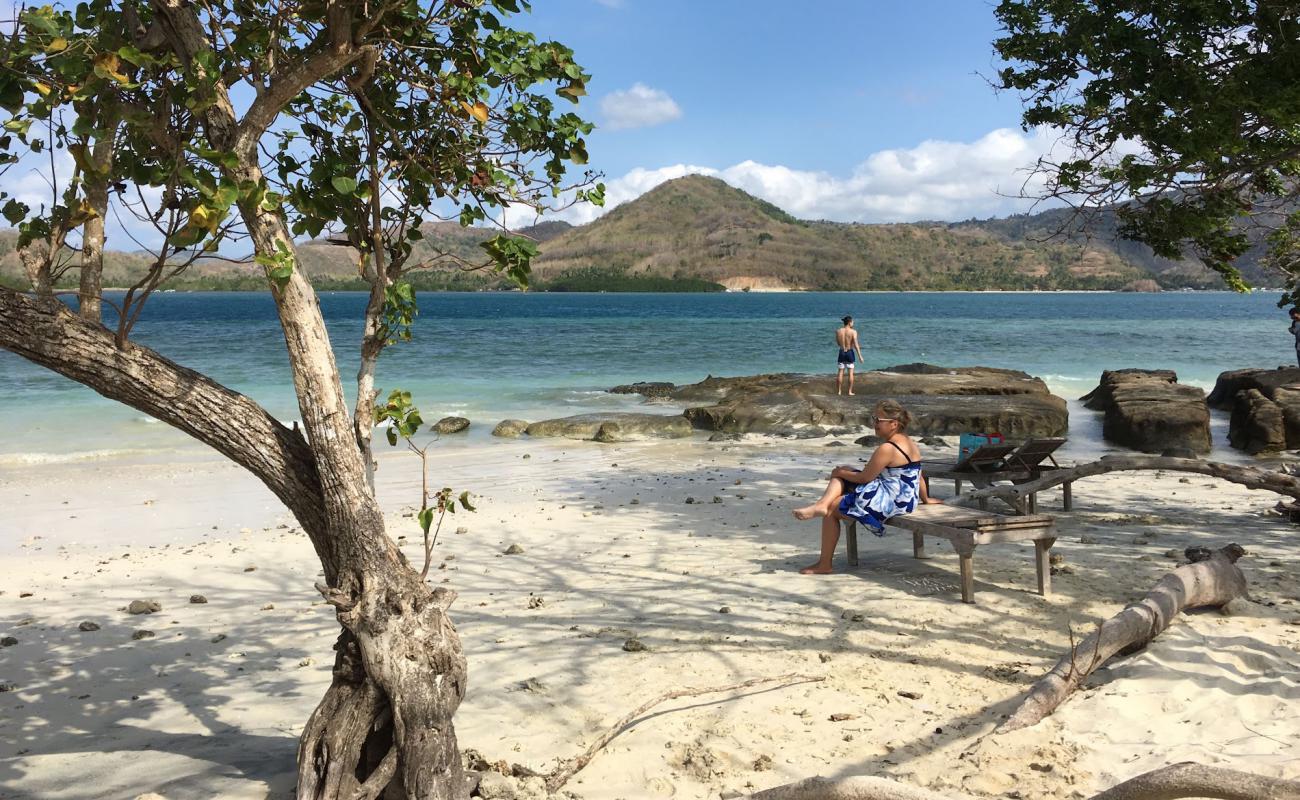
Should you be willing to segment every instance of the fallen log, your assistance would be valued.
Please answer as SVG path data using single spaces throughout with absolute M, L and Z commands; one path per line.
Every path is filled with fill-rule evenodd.
M 1094 796 L 1091 800 L 1177 800 L 1181 798 L 1215 798 L 1219 800 L 1300 800 L 1300 782 L 1265 777 L 1230 769 L 1205 766 L 1191 762 L 1181 762 L 1134 777 Z
M 976 500 L 992 497 L 1000 498 L 1017 509 L 1031 495 L 1042 490 L 1086 477 L 1126 470 L 1162 470 L 1204 474 L 1255 489 L 1268 490 L 1300 500 L 1300 478 L 1280 471 L 1208 461 L 1200 459 L 1137 455 L 1105 456 L 1100 460 L 1047 472 L 1040 478 L 1017 484 L 1001 484 L 972 491 L 965 496 Z
M 1235 563 L 1246 552 L 1239 545 L 1230 544 L 1193 563 L 1181 566 L 1162 578 L 1147 595 L 1104 622 L 1057 663 L 1046 675 L 1033 685 L 1014 713 L 997 730 L 1003 733 L 1034 725 L 1053 712 L 1092 672 L 1117 653 L 1138 651 L 1169 626 L 1178 613 L 1187 608 L 1224 605 L 1234 598 L 1245 595 L 1247 590 L 1245 577 Z
M 1214 798 L 1218 800 L 1300 800 L 1300 782 L 1265 777 L 1229 769 L 1183 762 L 1144 773 L 1093 796 L 1090 800 L 1177 800 L 1181 798 Z M 812 778 L 758 792 L 749 796 L 749 800 L 964 800 L 964 796 L 939 794 L 926 789 L 910 786 L 885 778 L 856 776 L 838 779 Z

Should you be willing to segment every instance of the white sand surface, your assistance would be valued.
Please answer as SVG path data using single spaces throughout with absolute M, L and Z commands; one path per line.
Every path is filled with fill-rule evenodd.
M 670 691 L 790 674 L 824 677 L 671 701 L 653 709 L 612 742 L 567 788 L 586 798 L 719 798 L 809 776 L 880 775 L 977 797 L 1080 798 L 1137 773 L 1185 759 L 1300 779 L 1300 538 L 1295 527 L 1266 512 L 1278 498 L 1198 476 L 1114 473 L 1075 484 L 1076 511 L 1059 517 L 1065 567 L 1048 599 L 1035 595 L 1031 547 L 992 545 L 976 552 L 977 605 L 959 601 L 956 556 L 937 542 L 928 561 L 910 558 L 910 536 L 861 537 L 861 566 L 825 577 L 796 574 L 816 556 L 817 523 L 795 523 L 788 512 L 818 492 L 826 468 L 857 457 L 861 448 L 826 448 L 824 441 L 673 442 L 607 445 L 519 440 L 459 445 L 451 438 L 435 447 L 432 482 L 480 493 L 479 511 L 447 522 L 430 573 L 461 593 L 451 611 L 469 659 L 470 689 L 456 719 L 461 746 L 541 771 L 579 752 L 608 725 L 644 701 Z M 320 569 L 308 542 L 265 488 L 221 462 L 176 464 L 53 465 L 0 474 L 0 634 L 19 641 L 1 649 L 0 762 L 0 799 L 130 797 L 153 791 L 168 799 L 292 797 L 296 736 L 328 683 L 336 622 L 311 586 Z M 1251 552 L 1241 563 L 1255 598 L 1227 616 L 1216 611 L 1185 614 L 1145 652 L 1114 662 L 1040 726 L 1007 735 L 989 735 L 1023 690 L 1068 649 L 1070 625 L 1079 633 L 1145 592 L 1176 562 L 1166 551 L 1236 541 Z M 379 487 L 394 535 L 407 535 L 408 555 L 418 559 L 418 461 L 395 453 L 383 457 Z M 136 598 L 160 601 L 161 612 L 135 616 L 121 610 Z M 1059 493 L 1042 495 L 1039 510 L 1059 512 Z M 622 650 L 633 636 L 647 647 L 642 653 Z

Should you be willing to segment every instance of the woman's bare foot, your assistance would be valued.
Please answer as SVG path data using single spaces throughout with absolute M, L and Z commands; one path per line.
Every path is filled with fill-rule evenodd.
M 924 501 L 925 504 L 941 504 L 944 502 L 942 499 L 934 497 L 927 497 Z
M 793 510 L 793 514 L 794 518 L 801 521 L 809 520 L 819 516 L 823 516 L 820 509 L 815 504 Z
M 829 566 L 823 566 L 819 563 L 815 563 L 799 570 L 799 574 L 812 575 L 830 574 L 834 570 Z

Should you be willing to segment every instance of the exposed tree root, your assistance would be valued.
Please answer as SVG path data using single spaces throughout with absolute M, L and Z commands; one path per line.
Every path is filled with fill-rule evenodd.
M 1140 649 L 1171 624 L 1176 615 L 1184 609 L 1205 606 L 1222 606 L 1234 598 L 1246 595 L 1246 579 L 1235 563 L 1246 552 L 1239 545 L 1231 544 L 1211 553 L 1205 560 L 1179 567 L 1161 579 L 1147 595 L 1104 622 L 1065 656 L 1042 678 L 1032 686 L 1018 708 L 999 728 L 999 732 L 1007 732 L 1034 725 L 1053 712 L 1092 672 L 1116 653 Z
M 1191 762 L 1182 762 L 1142 774 L 1093 796 L 1090 800 L 1178 800 L 1182 798 L 1215 798 L 1219 800 L 1300 800 L 1300 782 L 1265 777 L 1229 769 L 1205 766 Z M 750 800 L 966 800 L 965 796 L 941 794 L 878 777 L 856 776 L 834 780 L 818 777 L 761 791 L 750 796 Z
M 748 688 L 766 683 L 785 682 L 817 682 L 825 680 L 825 676 L 813 676 L 798 674 L 789 674 L 775 677 L 753 679 L 740 683 L 708 688 L 678 690 L 666 693 L 646 702 L 619 720 L 592 743 L 584 753 L 560 764 L 545 777 L 548 791 L 555 792 L 565 785 L 575 774 L 585 767 L 600 750 L 639 717 L 658 704 L 669 700 Z

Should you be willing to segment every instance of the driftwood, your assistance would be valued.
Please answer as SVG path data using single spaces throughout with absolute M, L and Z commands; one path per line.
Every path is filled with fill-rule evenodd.
M 1230 769 L 1204 766 L 1193 762 L 1181 762 L 1137 776 L 1094 796 L 1091 800 L 1176 800 L 1180 798 L 1216 798 L 1220 800 L 1300 800 L 1300 782 L 1265 777 Z
M 1222 605 L 1246 593 L 1245 577 L 1235 563 L 1246 552 L 1239 545 L 1231 544 L 1209 554 L 1203 560 L 1179 567 L 1161 579 L 1147 595 L 1104 622 L 1057 663 L 1046 675 L 1033 685 L 1017 709 L 999 728 L 999 732 L 1008 732 L 1033 725 L 1052 713 L 1092 672 L 1116 653 L 1141 649 L 1168 626 L 1179 612 L 1187 608 Z
M 1264 777 L 1234 770 L 1183 762 L 1144 773 L 1093 796 L 1090 800 L 1177 800 L 1181 798 L 1215 798 L 1219 800 L 1300 800 L 1300 782 Z M 941 794 L 878 777 L 851 777 L 833 780 L 819 777 L 772 788 L 751 795 L 749 800 L 966 800 L 964 796 Z
M 1267 490 L 1300 499 L 1300 478 L 1280 471 L 1208 461 L 1200 459 L 1137 455 L 1106 456 L 1105 458 L 1068 468 L 1051 470 L 1038 479 L 1011 485 L 1002 484 L 972 491 L 965 496 L 977 500 L 994 496 L 1018 508 L 1030 495 L 1048 488 L 1083 478 L 1116 471 L 1135 470 L 1163 470 L 1204 474 L 1255 489 Z
M 578 772 L 585 767 L 600 750 L 639 717 L 656 705 L 674 699 L 748 688 L 766 683 L 785 682 L 818 682 L 826 680 L 825 676 L 813 676 L 798 674 L 789 674 L 775 677 L 752 679 L 744 682 L 722 686 L 694 689 L 677 690 L 666 693 L 646 702 L 626 715 L 609 728 L 582 754 L 561 763 L 545 777 L 547 791 L 554 793 L 562 787 Z

